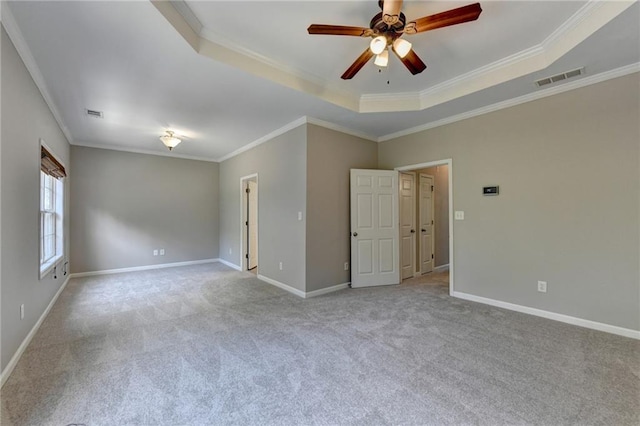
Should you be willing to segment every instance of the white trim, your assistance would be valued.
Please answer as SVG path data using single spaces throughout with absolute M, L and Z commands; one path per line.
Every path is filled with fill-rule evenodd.
M 586 328 L 610 333 L 622 336 L 640 340 L 640 331 L 611 325 L 584 319 L 524 306 L 460 292 L 454 292 L 452 296 L 458 298 L 485 304 L 519 312 L 549 319 Z
M 448 169 L 448 179 L 449 211 L 449 258 L 450 262 L 449 287 L 449 294 L 453 296 L 454 290 L 454 240 L 454 229 L 453 225 L 454 221 L 453 214 L 454 216 L 453 203 L 453 171 L 452 158 L 434 161 L 410 165 L 397 167 L 393 170 L 401 171 L 414 170 L 442 165 L 447 165 Z
M 195 156 L 189 155 L 178 154 L 173 151 L 169 152 L 140 149 L 113 145 L 115 146 L 109 145 L 94 144 L 81 141 L 75 141 L 71 145 L 91 148 L 108 150 L 141 154 L 161 156 L 165 157 L 210 162 L 218 162 L 217 158 Z
M 9 2 L 1 1 L 2 19 L 2 24 L 14 45 L 25 66 L 57 123 L 69 143 L 73 142 L 72 136 L 53 100 L 46 84 L 43 76 L 36 62 L 8 5 Z
M 325 288 L 320 289 L 308 292 L 305 293 L 305 298 L 309 298 L 318 296 L 349 288 L 350 282 L 345 282 L 347 283 L 344 283 Z
M 286 65 L 253 51 L 203 27 L 183 0 L 172 0 L 169 5 L 152 2 L 165 17 L 194 48 L 198 54 L 209 57 L 248 72 L 356 112 L 393 112 L 422 110 L 546 68 L 623 12 L 635 1 L 589 1 L 551 33 L 543 42 L 454 78 L 416 93 L 364 94 L 345 92 L 344 87 L 301 69 Z
M 195 33 L 200 35 L 203 30 L 203 26 L 201 22 L 184 0 L 169 0 L 169 2 L 184 19 L 194 32 Z
M 213 258 L 211 259 L 207 259 L 188 261 L 177 262 L 161 264 L 157 264 L 113 269 L 74 273 L 69 276 L 73 278 L 78 278 L 90 276 L 105 275 L 129 272 L 133 272 L 150 270 L 167 268 L 193 265 L 210 263 L 221 262 L 221 259 Z
M 378 138 L 378 142 L 382 142 L 420 132 L 478 116 L 515 106 L 540 99 L 584 87 L 631 74 L 636 72 L 640 72 L 640 62 L 612 70 L 556 86 L 489 105 L 473 110 L 414 127 L 385 135 Z
M 239 148 L 232 152 L 221 157 L 217 159 L 218 162 L 222 162 L 238 155 L 253 148 L 271 140 L 272 139 L 285 133 L 302 125 L 306 124 L 306 118 L 307 117 L 303 116 L 267 134 L 250 143 Z
M 364 139 L 376 142 L 378 141 L 378 138 L 369 134 L 340 125 L 327 121 L 314 118 L 314 117 L 305 116 L 306 123 L 315 125 L 350 135 Z
M 307 297 L 305 292 L 273 279 L 260 274 L 256 274 L 258 279 L 267 283 L 275 286 L 291 293 L 302 298 Z
M 440 273 L 438 272 L 443 272 L 447 270 L 450 270 L 449 264 L 445 264 L 443 265 L 439 265 L 441 266 L 434 267 L 433 272 Z
M 217 259 L 214 260 L 225 265 L 229 267 L 238 271 L 242 271 L 241 267 L 226 260 L 221 258 Z
M 38 320 L 27 335 L 18 348 L 2 372 L 0 378 L 0 388 L 4 385 L 12 373 L 18 362 L 42 324 L 54 305 L 58 298 L 65 288 L 71 277 L 71 275 L 69 275 L 60 287 Z

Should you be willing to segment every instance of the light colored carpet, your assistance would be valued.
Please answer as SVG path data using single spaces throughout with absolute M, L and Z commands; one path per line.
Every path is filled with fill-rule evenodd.
M 89 425 L 229 425 L 333 425 L 522 424 L 639 425 L 640 345 L 638 341 L 448 297 L 445 274 L 434 274 L 391 287 L 342 291 L 305 301 L 256 279 L 251 273 L 235 272 L 219 263 L 71 280 L 2 390 L 2 425 L 66 425 L 74 422 Z

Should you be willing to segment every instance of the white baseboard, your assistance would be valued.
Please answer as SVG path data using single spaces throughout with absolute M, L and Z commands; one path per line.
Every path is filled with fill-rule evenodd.
M 291 293 L 299 297 L 304 298 L 309 298 L 318 296 L 326 294 L 348 288 L 351 282 L 344 283 L 321 289 L 308 292 L 305 292 L 273 279 L 259 274 L 258 273 L 257 278 L 267 283 L 275 286 Z
M 3 386 L 10 376 L 21 357 L 35 335 L 57 300 L 59 296 L 65 288 L 71 277 L 71 275 L 69 275 L 60 287 L 38 320 L 22 342 L 2 372 L 0 378 L 0 387 Z
M 280 282 L 271 278 L 258 274 L 257 278 L 269 284 L 273 285 L 291 293 L 302 298 L 305 298 L 306 294 L 302 291 Z
M 237 265 L 223 259 L 219 258 L 214 260 L 216 260 L 216 261 L 234 269 L 238 271 L 241 271 L 241 267 Z
M 448 270 L 449 270 L 449 264 L 444 264 L 446 265 L 441 265 L 434 268 L 433 271 L 434 272 L 442 272 Z
M 453 291 L 452 296 L 463 299 L 481 303 L 506 309 L 549 319 L 587 328 L 610 333 L 622 336 L 640 340 L 640 331 L 611 325 L 566 315 L 515 304 L 496 300 L 461 292 Z
M 349 288 L 350 282 L 345 282 L 347 283 L 344 283 L 325 288 L 312 291 L 308 292 L 306 292 L 304 297 L 307 298 L 318 296 L 345 289 Z
M 118 273 L 142 271 L 149 270 L 166 268 L 201 264 L 218 262 L 222 260 L 216 258 L 212 259 L 207 259 L 160 264 L 148 265 L 133 267 L 123 268 L 104 270 L 75 273 L 70 274 L 70 278 L 77 278 L 90 276 L 114 274 Z

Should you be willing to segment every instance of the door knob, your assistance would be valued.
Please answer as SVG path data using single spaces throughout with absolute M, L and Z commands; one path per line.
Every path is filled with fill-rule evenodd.
M 421 229 L 421 232 L 426 232 L 426 230 L 425 229 Z
M 357 237 L 358 235 L 357 231 L 356 233 L 355 231 L 353 234 L 354 237 Z
M 410 230 L 411 233 L 415 233 L 416 231 L 413 229 Z

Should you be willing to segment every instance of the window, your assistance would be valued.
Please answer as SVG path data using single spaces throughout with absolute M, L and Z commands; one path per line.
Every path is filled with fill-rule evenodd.
M 64 238 L 63 223 L 64 201 L 64 189 L 63 178 L 67 176 L 64 167 L 43 145 L 41 151 L 40 194 L 40 274 L 41 278 L 53 269 L 64 256 L 64 249 L 63 244 Z

